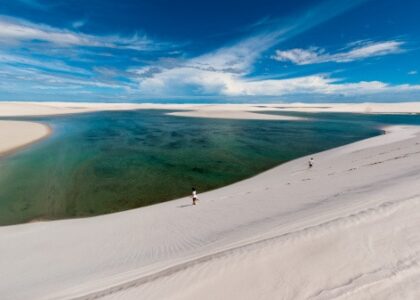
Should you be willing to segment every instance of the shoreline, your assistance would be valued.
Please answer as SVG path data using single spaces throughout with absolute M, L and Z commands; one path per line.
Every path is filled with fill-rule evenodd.
M 34 144 L 39 142 L 49 137 L 53 132 L 52 128 L 47 124 L 42 123 L 38 122 L 26 121 L 4 120 L 0 120 L 0 136 L 2 139 L 9 138 L 8 142 L 0 142 L 0 158 L 11 155 L 19 151 L 27 148 Z M 13 137 L 11 137 L 6 133 L 13 129 Z M 36 130 L 34 130 L 33 126 L 37 126 Z M 14 138 L 16 140 L 9 140 Z
M 12 122 L 12 117 L 55 116 L 106 111 L 121 111 L 146 109 L 169 110 L 178 110 L 180 111 L 165 113 L 168 115 L 183 117 L 248 120 L 296 121 L 303 121 L 308 118 L 302 117 L 268 114 L 265 112 L 280 112 L 284 111 L 303 112 L 339 112 L 362 113 L 407 114 L 420 113 L 420 102 L 400 103 L 383 103 L 333 104 L 324 103 L 314 104 L 293 103 L 285 104 L 167 104 L 139 103 L 88 103 L 66 102 L 3 102 L 0 102 L 0 117 L 7 117 L 7 119 L 0 122 Z M 23 139 L 22 141 L 11 146 L 6 146 L 3 150 L 0 144 L 0 157 L 12 154 L 41 140 L 48 137 L 51 133 L 51 128 L 48 128 L 48 132 L 41 136 L 35 132 L 33 138 L 28 137 Z
M 419 156 L 420 126 L 394 126 L 383 128 L 388 133 L 315 154 L 315 166 L 307 170 L 307 156 L 293 160 L 245 180 L 199 195 L 200 201 L 196 207 L 189 206 L 190 199 L 183 198 L 137 209 L 96 217 L 32 223 L 0 227 L 0 251 L 4 254 L 0 266 L 8 275 L 0 284 L 0 290 L 5 297 L 12 296 L 16 299 L 53 297 L 71 299 L 92 296 L 110 299 L 168 298 L 193 299 L 205 295 L 204 299 L 227 298 L 232 299 L 257 298 L 264 295 L 272 299 L 279 295 L 286 299 L 301 298 L 324 298 L 343 296 L 358 298 L 368 295 L 376 295 L 396 285 L 407 293 L 418 295 L 418 290 L 410 286 L 417 269 L 396 278 L 387 275 L 404 271 L 403 267 L 420 261 L 420 241 L 414 239 L 420 227 L 420 195 L 417 188 L 420 175 Z M 39 282 L 39 272 L 42 272 L 43 280 Z M 407 262 L 399 268 L 398 261 Z M 252 282 L 252 288 L 243 288 Z

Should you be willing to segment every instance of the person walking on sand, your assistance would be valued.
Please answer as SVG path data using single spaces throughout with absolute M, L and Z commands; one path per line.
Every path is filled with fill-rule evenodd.
M 193 186 L 192 191 L 192 197 L 193 205 L 196 205 L 196 201 L 198 200 L 196 190 Z
M 308 162 L 309 168 L 312 168 L 314 163 L 313 158 L 314 157 L 311 157 Z

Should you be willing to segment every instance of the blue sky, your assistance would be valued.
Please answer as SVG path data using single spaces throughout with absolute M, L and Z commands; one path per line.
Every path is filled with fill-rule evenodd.
M 411 101 L 420 100 L 420 2 L 413 0 L 370 0 L 285 1 L 277 0 L 241 1 L 135 0 L 0 0 L 0 100 L 74 101 L 217 102 L 248 102 L 295 101 L 310 102 Z

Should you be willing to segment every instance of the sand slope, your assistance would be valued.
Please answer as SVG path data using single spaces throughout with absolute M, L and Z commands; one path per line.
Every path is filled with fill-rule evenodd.
M 186 198 L 115 214 L 89 218 L 0 227 L 0 293 L 2 299 L 282 299 L 417 299 L 420 295 L 420 189 L 420 129 L 416 127 L 391 127 L 388 134 L 317 154 L 314 169 L 307 169 L 307 158 L 297 159 L 252 178 L 220 189 L 199 195 L 201 200 L 196 207 L 190 206 L 190 199 Z

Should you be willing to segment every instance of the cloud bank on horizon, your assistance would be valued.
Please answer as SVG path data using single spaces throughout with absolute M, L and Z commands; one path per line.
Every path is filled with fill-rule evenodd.
M 404 0 L 397 3 L 391 0 L 321 1 L 316 4 L 309 0 L 289 1 L 198 1 L 186 0 L 178 1 L 160 0 L 137 3 L 127 0 L 109 1 L 19 0 L 13 2 L 0 0 L 0 100 L 108 101 L 159 101 L 173 99 L 180 101 L 272 101 L 403 101 L 420 100 L 420 52 L 418 48 L 420 29 L 417 13 L 420 9 L 420 3 L 413 0 Z

